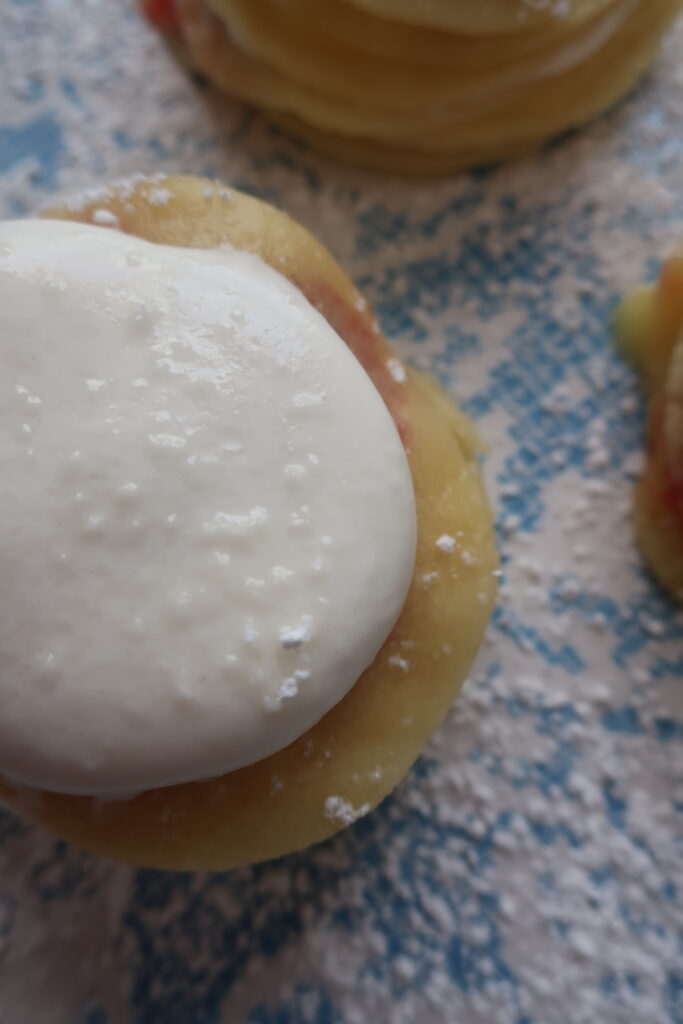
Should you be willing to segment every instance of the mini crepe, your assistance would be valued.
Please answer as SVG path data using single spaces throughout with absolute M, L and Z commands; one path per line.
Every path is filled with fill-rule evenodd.
M 663 33 L 681 6 L 681 0 L 606 0 L 561 5 L 565 15 L 525 4 L 517 5 L 526 19 L 514 21 L 514 30 L 494 17 L 511 5 L 492 3 L 486 20 L 497 26 L 482 33 L 468 28 L 455 31 L 387 19 L 340 0 L 321 5 L 309 0 L 175 0 L 177 41 L 191 63 L 225 91 L 266 108 L 276 120 L 324 149 L 352 162 L 407 173 L 453 169 L 491 162 L 534 149 L 553 136 L 595 117 L 618 100 L 647 68 Z M 425 8 L 414 2 L 416 12 Z

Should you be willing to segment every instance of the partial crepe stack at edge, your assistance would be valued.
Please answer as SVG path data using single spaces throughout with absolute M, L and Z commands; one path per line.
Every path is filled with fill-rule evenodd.
M 142 0 L 149 16 L 172 36 L 190 64 L 226 92 L 267 110 L 273 120 L 318 148 L 345 161 L 398 173 L 438 173 L 497 161 L 531 151 L 558 134 L 594 118 L 624 95 L 648 66 L 667 27 L 683 5 L 683 0 L 567 0 L 542 3 L 519 0 L 411 0 L 396 4 L 396 19 L 414 9 L 416 24 L 382 17 L 368 11 L 392 4 L 384 0 L 199 0 Z M 428 16 L 438 25 L 445 21 L 459 26 L 457 32 L 424 24 Z M 499 26 L 499 31 L 478 32 L 481 25 Z

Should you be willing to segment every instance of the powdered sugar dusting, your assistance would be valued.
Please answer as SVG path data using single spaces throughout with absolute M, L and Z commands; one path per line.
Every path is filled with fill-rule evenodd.
M 92 222 L 96 225 L 117 228 L 119 223 L 117 217 L 110 211 L 106 209 L 96 209 L 92 215 Z
M 404 383 L 407 378 L 406 370 L 401 361 L 395 358 L 390 358 L 387 362 L 387 368 L 394 381 L 398 383 Z
M 393 667 L 397 668 L 406 673 L 408 673 L 410 669 L 410 665 L 408 660 L 398 655 L 393 655 L 388 658 L 388 664 Z
M 167 205 L 171 198 L 171 192 L 167 189 L 158 187 L 150 190 L 148 197 L 149 204 L 155 206 L 163 206 Z
M 370 811 L 370 804 L 364 804 L 356 809 L 350 802 L 339 796 L 329 796 L 325 802 L 325 816 L 330 819 L 337 821 L 346 826 L 350 825 Z

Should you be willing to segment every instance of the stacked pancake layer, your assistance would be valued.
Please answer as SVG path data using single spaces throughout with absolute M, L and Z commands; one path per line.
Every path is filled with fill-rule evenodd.
M 330 254 L 298 224 L 269 205 L 206 180 L 181 176 L 116 185 L 78 206 L 64 207 L 49 214 L 58 219 L 103 225 L 160 245 L 205 250 L 227 245 L 241 257 L 257 257 L 296 287 L 346 344 L 371 381 L 395 423 L 407 458 L 417 511 L 417 546 L 407 598 L 388 636 L 373 661 L 341 700 L 293 742 L 262 759 L 211 778 L 148 789 L 138 795 L 118 793 L 115 799 L 49 790 L 0 777 L 0 795 L 19 811 L 80 846 L 130 863 L 176 869 L 224 869 L 274 857 L 326 838 L 375 806 L 402 778 L 444 716 L 467 675 L 489 618 L 496 591 L 497 561 L 491 511 L 482 488 L 478 459 L 479 441 L 469 420 L 448 401 L 436 382 L 407 368 L 381 335 L 369 306 Z M 116 704 L 122 693 L 112 686 L 108 697 Z M 234 414 L 226 399 L 225 416 L 228 427 Z M 348 553 L 352 562 L 364 558 L 363 550 Z M 202 332 L 202 319 L 189 326 Z M 170 561 L 178 557 L 168 541 Z M 292 608 L 283 601 L 283 614 Z
M 617 316 L 617 332 L 624 354 L 642 373 L 649 398 L 648 415 L 647 460 L 635 497 L 635 518 L 639 545 L 656 576 L 674 596 L 683 599 L 683 245 L 665 262 L 657 283 L 634 290 L 622 304 Z
M 190 64 L 227 92 L 263 107 L 277 121 L 325 151 L 355 163 L 403 173 L 440 172 L 495 161 L 534 149 L 550 138 L 598 115 L 621 97 L 646 69 L 666 28 L 682 5 L 678 0 L 552 0 L 541 4 L 523 0 L 489 0 L 473 4 L 468 0 L 404 0 L 400 3 L 360 0 L 198 0 L 143 0 L 147 13 L 181 49 Z

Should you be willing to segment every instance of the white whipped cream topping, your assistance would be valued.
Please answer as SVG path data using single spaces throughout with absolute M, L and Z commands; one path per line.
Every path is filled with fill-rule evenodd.
M 105 228 L 49 220 L 0 223 L 0 708 L 0 773 L 28 785 L 61 792 L 114 795 L 218 775 L 266 757 L 299 737 L 346 694 L 379 650 L 402 608 L 412 574 L 416 540 L 414 493 L 405 453 L 384 402 L 347 346 L 293 285 L 253 255 L 228 249 L 194 250 L 155 245 Z

